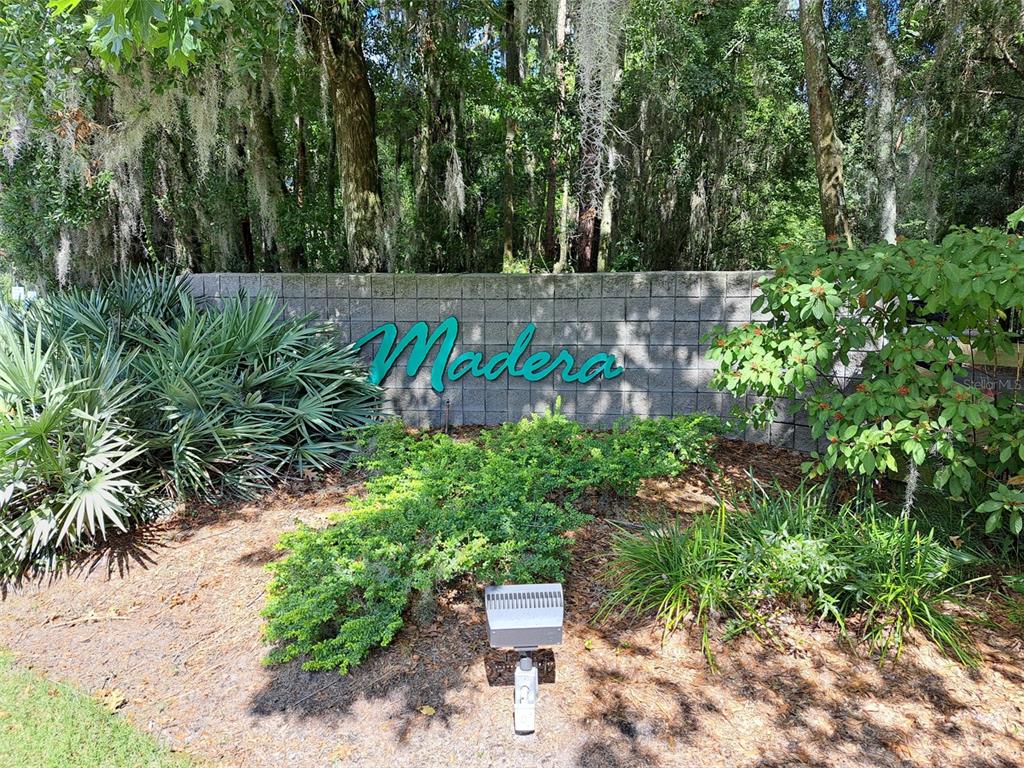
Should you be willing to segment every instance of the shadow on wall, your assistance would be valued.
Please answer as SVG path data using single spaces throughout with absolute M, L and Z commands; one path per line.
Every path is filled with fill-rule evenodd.
M 708 387 L 715 366 L 706 359 L 703 339 L 717 327 L 731 328 L 762 317 L 750 310 L 760 272 L 655 272 L 541 275 L 468 274 L 191 274 L 189 282 L 196 294 L 214 302 L 239 293 L 274 295 L 290 316 L 311 314 L 330 325 L 343 343 L 353 342 L 383 324 L 395 323 L 400 337 L 419 320 L 433 328 L 449 315 L 459 319 L 460 333 L 451 358 L 467 350 L 479 351 L 486 360 L 509 349 L 528 322 L 536 326 L 530 351 L 566 349 L 578 361 L 601 352 L 613 354 L 625 373 L 611 380 L 595 379 L 587 384 L 566 382 L 557 376 L 533 383 L 506 374 L 492 382 L 467 376 L 446 386 L 442 394 L 431 389 L 429 362 L 412 377 L 406 373 L 404 355 L 385 381 L 387 409 L 417 427 L 474 424 L 494 425 L 551 409 L 559 397 L 563 413 L 589 426 L 606 427 L 622 417 L 644 417 L 702 412 L 725 416 L 740 402 Z M 745 433 L 747 439 L 805 450 L 814 448 L 806 421 L 782 409 L 770 429 Z M 368 364 L 377 347 L 371 343 L 363 352 Z

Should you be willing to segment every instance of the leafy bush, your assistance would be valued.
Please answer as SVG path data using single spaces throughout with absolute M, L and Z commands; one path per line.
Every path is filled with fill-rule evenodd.
M 976 655 L 966 633 L 943 603 L 952 602 L 964 584 L 958 573 L 974 558 L 942 545 L 932 530 L 922 530 L 913 519 L 889 513 L 873 504 L 858 509 L 851 501 L 837 510 L 826 503 L 827 488 L 805 486 L 793 492 L 756 486 L 743 501 L 747 511 L 727 514 L 723 504 L 716 513 L 700 515 L 685 529 L 676 524 L 652 527 L 641 533 L 622 532 L 615 538 L 610 573 L 613 588 L 601 613 L 641 614 L 654 611 L 668 632 L 689 621 L 700 630 L 704 652 L 713 666 L 710 636 L 713 619 L 721 614 L 730 620 L 725 637 L 750 630 L 761 637 L 771 633 L 771 620 L 778 611 L 796 609 L 834 622 L 845 632 L 848 617 L 859 616 L 862 636 L 885 658 L 899 655 L 906 633 L 917 626 L 940 647 L 964 663 L 973 664 Z
M 1024 302 L 1024 239 L 994 229 L 955 230 L 937 244 L 914 240 L 839 251 L 825 245 L 787 250 L 774 274 L 763 281 L 755 308 L 768 312 L 769 321 L 749 324 L 717 336 L 708 355 L 721 365 L 713 383 L 734 394 L 764 397 L 752 414 L 756 421 L 768 419 L 780 397 L 804 401 L 814 438 L 824 438 L 827 446 L 814 464 L 816 474 L 836 467 L 866 478 L 910 468 L 935 464 L 930 480 L 954 499 L 970 501 L 985 516 L 989 532 L 1005 525 L 1016 535 L 1024 528 L 1024 410 L 1021 406 L 1022 347 L 1019 343 Z M 970 368 L 1009 375 L 1011 386 L 974 382 L 968 373 Z M 854 373 L 848 382 L 841 373 Z
M 336 344 L 325 329 L 307 326 L 306 319 L 284 319 L 271 297 L 228 299 L 221 307 L 199 308 L 177 278 L 137 269 L 96 290 L 78 289 L 50 296 L 24 312 L 10 311 L 0 328 L 0 578 L 16 577 L 29 567 L 52 568 L 60 558 L 106 535 L 108 525 L 121 530 L 157 509 L 161 501 L 225 496 L 251 496 L 283 472 L 338 467 L 355 444 L 351 433 L 376 414 L 380 390 L 369 383 L 353 349 Z
M 422 606 L 437 587 L 467 573 L 485 582 L 551 580 L 559 577 L 569 556 L 565 532 L 587 520 L 572 504 L 587 487 L 601 487 L 630 493 L 643 477 L 678 473 L 695 463 L 709 463 L 710 437 L 721 428 L 717 420 L 701 416 L 641 421 L 606 434 L 589 432 L 556 413 L 485 431 L 478 439 L 461 441 L 442 434 L 411 436 L 392 421 L 372 430 L 371 449 L 359 462 L 370 475 L 364 495 L 351 500 L 347 511 L 326 529 L 300 529 L 281 539 L 289 554 L 272 566 L 274 576 L 268 591 L 266 639 L 279 644 L 268 659 L 276 663 L 302 657 L 306 669 L 337 669 L 344 673 L 362 660 L 372 647 L 387 645 L 403 624 L 403 614 L 415 597 Z

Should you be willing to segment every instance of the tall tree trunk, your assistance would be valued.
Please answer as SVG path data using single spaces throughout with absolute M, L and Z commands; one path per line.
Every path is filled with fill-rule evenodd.
M 344 210 L 345 230 L 350 266 L 355 271 L 379 271 L 385 264 L 380 235 L 383 230 L 379 167 L 376 140 L 375 96 L 368 78 L 368 67 L 362 46 L 363 11 L 359 0 L 340 0 L 334 3 L 321 0 L 312 5 L 314 12 L 304 11 L 306 29 L 321 57 L 330 92 L 333 124 L 336 136 L 342 206 Z
M 518 128 L 515 117 L 507 111 L 504 116 L 505 132 L 505 163 L 503 181 L 503 238 L 502 265 L 508 267 L 514 259 L 518 240 L 515 200 L 517 190 L 516 177 L 516 151 L 515 147 Z M 516 16 L 516 0 L 506 0 L 505 5 L 506 12 L 503 27 L 503 43 L 505 59 L 505 78 L 510 90 L 521 88 L 523 77 L 518 23 Z
M 877 134 L 875 163 L 876 167 L 878 223 L 879 238 L 889 243 L 896 243 L 897 198 L 895 151 L 895 134 L 896 83 L 898 74 L 896 58 L 888 34 L 886 12 L 881 0 L 867 0 L 869 34 L 876 79 L 876 107 L 875 111 Z
M 800 0 L 799 19 L 806 75 L 811 138 L 815 156 L 823 225 L 827 239 L 835 242 L 842 236 L 852 249 L 852 239 L 845 208 L 844 174 L 841 142 L 836 134 L 828 74 L 828 60 L 823 12 L 823 0 Z
M 609 265 L 610 249 L 612 237 L 614 206 L 616 193 L 615 176 L 618 160 L 618 156 L 614 147 L 609 147 L 608 171 L 609 177 L 605 187 L 597 235 L 598 240 L 597 249 L 597 271 L 602 272 L 607 271 Z
M 546 168 L 545 212 L 544 221 L 543 244 L 546 262 L 550 264 L 560 261 L 559 246 L 556 230 L 556 199 L 558 188 L 558 172 L 561 136 L 561 122 L 565 107 L 566 93 L 565 66 L 564 59 L 565 55 L 567 0 L 557 0 L 553 31 L 554 40 L 553 53 L 553 70 L 556 92 L 556 99 L 552 123 L 552 131 Z

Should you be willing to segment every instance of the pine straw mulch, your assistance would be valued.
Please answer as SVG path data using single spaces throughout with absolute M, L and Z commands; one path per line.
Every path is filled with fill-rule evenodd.
M 511 731 L 511 690 L 487 683 L 504 658 L 488 650 L 478 587 L 463 583 L 438 596 L 436 612 L 407 627 L 390 648 L 376 653 L 350 676 L 303 672 L 296 664 L 264 668 L 259 614 L 275 541 L 298 523 L 321 525 L 361 488 L 359 477 L 341 477 L 276 492 L 256 503 L 171 520 L 122 538 L 69 574 L 48 583 L 25 586 L 8 595 L 0 611 L 0 641 L 23 662 L 116 704 L 129 719 L 174 746 L 224 766 L 583 766 L 590 768 L 637 766 L 944 766 L 990 768 L 1024 765 L 1022 636 L 998 625 L 974 630 L 985 663 L 977 671 L 960 667 L 923 642 L 912 642 L 897 665 L 882 667 L 842 643 L 829 628 L 781 622 L 781 650 L 744 637 L 715 647 L 719 673 L 710 672 L 696 638 L 682 631 L 665 640 L 652 622 L 590 622 L 606 591 L 600 577 L 615 525 L 671 515 L 686 519 L 716 502 L 711 487 L 744 486 L 750 469 L 762 482 L 798 483 L 800 456 L 781 450 L 723 439 L 716 453 L 722 476 L 699 473 L 645 483 L 637 499 L 627 501 L 593 493 L 583 503 L 597 519 L 572 535 L 574 562 L 565 581 L 567 600 L 566 643 L 555 651 L 557 684 L 543 686 L 535 736 L 514 738 Z

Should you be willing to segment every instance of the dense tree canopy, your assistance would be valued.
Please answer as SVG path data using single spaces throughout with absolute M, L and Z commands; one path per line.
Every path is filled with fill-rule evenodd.
M 56 0 L 50 3 L 4 1 L 0 15 L 0 253 L 23 277 L 63 281 L 87 280 L 119 263 L 157 262 L 191 270 L 392 270 L 451 271 L 732 268 L 766 265 L 785 244 L 828 236 L 863 243 L 905 236 L 938 239 L 953 225 L 1000 224 L 1024 197 L 1024 11 L 1019 3 L 990 0 L 652 0 Z

